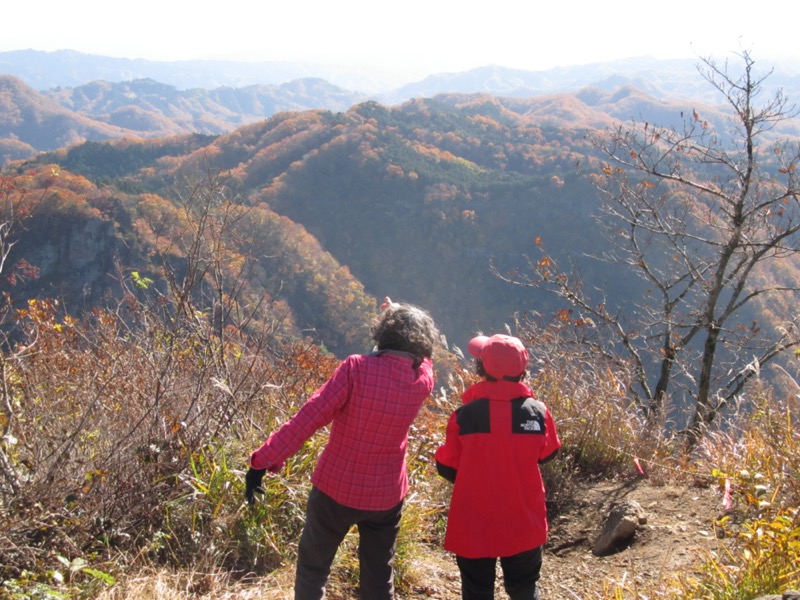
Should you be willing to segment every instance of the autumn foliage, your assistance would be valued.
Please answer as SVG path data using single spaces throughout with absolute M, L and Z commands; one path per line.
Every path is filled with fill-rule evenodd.
M 251 510 L 242 503 L 242 477 L 248 451 L 295 411 L 347 353 L 369 351 L 368 325 L 377 308 L 372 292 L 410 300 L 431 310 L 440 328 L 453 339 L 434 356 L 438 385 L 412 428 L 408 454 L 413 484 L 398 548 L 399 588 L 413 584 L 415 555 L 440 546 L 449 490 L 432 469 L 431 454 L 443 435 L 446 417 L 475 375 L 459 349 L 473 332 L 510 329 L 531 347 L 533 384 L 556 417 L 564 445 L 561 458 L 546 467 L 552 514 L 569 511 L 585 478 L 679 480 L 731 492 L 734 504 L 727 519 L 713 524 L 734 541 L 730 557 L 710 557 L 701 573 L 662 585 L 679 596 L 714 589 L 713 573 L 723 573 L 729 589 L 747 589 L 757 578 L 743 566 L 756 554 L 773 590 L 797 581 L 797 573 L 778 558 L 797 558 L 797 373 L 787 364 L 781 393 L 755 384 L 745 391 L 752 418 L 743 424 L 733 405 L 723 424 L 685 454 L 668 419 L 681 412 L 658 412 L 662 421 L 644 420 L 630 394 L 636 376 L 629 362 L 601 351 L 591 313 L 501 282 L 496 275 L 531 270 L 562 281 L 554 266 L 573 257 L 602 253 L 602 238 L 595 225 L 597 195 L 577 170 L 604 171 L 581 131 L 567 125 L 577 108 L 567 104 L 556 121 L 538 116 L 539 105 L 478 95 L 415 100 L 393 109 L 370 101 L 343 112 L 284 113 L 225 135 L 83 144 L 18 165 L 0 178 L 0 272 L 2 355 L 0 359 L 0 575 L 9 594 L 51 593 L 96 596 L 103 590 L 124 590 L 125 578 L 152 567 L 185 574 L 187 590 L 201 597 L 210 585 L 203 573 L 246 581 L 291 567 L 311 472 L 326 432 L 312 438 L 277 477 L 267 479 L 264 500 Z M 596 286 L 612 299 L 642 298 L 648 291 L 640 281 L 592 262 Z M 763 304 L 760 323 L 773 328 L 793 307 L 787 299 L 771 300 Z M 352 549 L 346 545 L 333 577 L 347 589 L 354 579 Z M 771 285 L 797 277 L 797 266 L 781 261 L 774 272 L 755 274 Z

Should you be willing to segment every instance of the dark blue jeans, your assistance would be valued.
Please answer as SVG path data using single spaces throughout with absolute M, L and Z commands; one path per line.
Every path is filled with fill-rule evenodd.
M 539 600 L 539 593 L 537 587 L 542 564 L 542 549 L 539 547 L 532 550 L 520 553 L 512 556 L 500 558 L 504 587 L 511 600 Z M 481 558 L 473 559 L 457 556 L 457 563 L 461 574 L 462 600 L 493 600 L 497 558 Z
M 360 596 L 363 600 L 390 600 L 394 598 L 393 563 L 396 539 L 399 529 L 403 502 L 386 511 L 369 511 L 353 509 L 340 504 L 313 486 L 308 498 L 306 522 L 299 543 L 295 585 L 295 600 L 319 600 L 325 597 L 325 587 L 336 552 L 343 539 L 353 525 L 357 526 L 359 534 Z

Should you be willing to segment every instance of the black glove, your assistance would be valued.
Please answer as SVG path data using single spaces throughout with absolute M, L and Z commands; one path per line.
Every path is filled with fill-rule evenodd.
M 247 502 L 251 505 L 255 503 L 255 493 L 265 494 L 262 484 L 266 469 L 255 469 L 250 467 L 247 472 L 245 478 L 245 497 Z

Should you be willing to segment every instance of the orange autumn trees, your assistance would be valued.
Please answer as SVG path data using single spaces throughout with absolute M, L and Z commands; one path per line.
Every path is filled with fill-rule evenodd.
M 252 321 L 252 315 L 246 316 L 230 307 L 230 297 L 237 296 L 251 306 L 280 306 L 284 325 L 280 329 L 284 335 L 300 336 L 300 329 L 313 332 L 331 350 L 344 353 L 363 350 L 368 333 L 363 322 L 375 303 L 348 270 L 332 258 L 304 228 L 274 213 L 266 206 L 246 206 L 234 199 L 230 178 L 209 174 L 204 178 L 184 178 L 174 194 L 126 194 L 108 187 L 102 188 L 55 165 L 42 165 L 13 176 L 20 204 L 32 216 L 15 239 L 10 261 L 30 264 L 40 270 L 40 279 L 20 281 L 12 289 L 7 280 L 0 287 L 21 302 L 30 297 L 58 296 L 72 315 L 93 305 L 106 305 L 122 294 L 122 281 L 133 271 L 153 280 L 152 289 L 165 294 L 183 284 L 183 298 L 191 292 L 199 310 L 225 315 L 236 328 Z M 187 273 L 197 273 L 199 279 L 181 284 L 175 279 Z M 197 239 L 196 221 L 203 223 L 203 235 Z

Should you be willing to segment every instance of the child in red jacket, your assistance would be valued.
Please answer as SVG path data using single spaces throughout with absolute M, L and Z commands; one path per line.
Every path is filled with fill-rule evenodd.
M 530 387 L 523 382 L 528 362 L 528 352 L 518 338 L 499 334 L 490 337 L 479 336 L 471 340 L 468 347 L 484 380 L 468 388 L 462 396 L 464 404 L 452 413 L 447 426 L 445 443 L 435 453 L 438 474 L 454 483 L 444 546 L 456 555 L 462 583 L 462 599 L 467 600 L 493 599 L 496 561 L 500 559 L 506 590 L 512 600 L 529 600 L 539 598 L 537 586 L 542 562 L 542 548 L 547 538 L 548 525 L 546 516 L 545 491 L 539 465 L 553 458 L 561 445 L 552 416 L 544 404 L 536 399 Z

